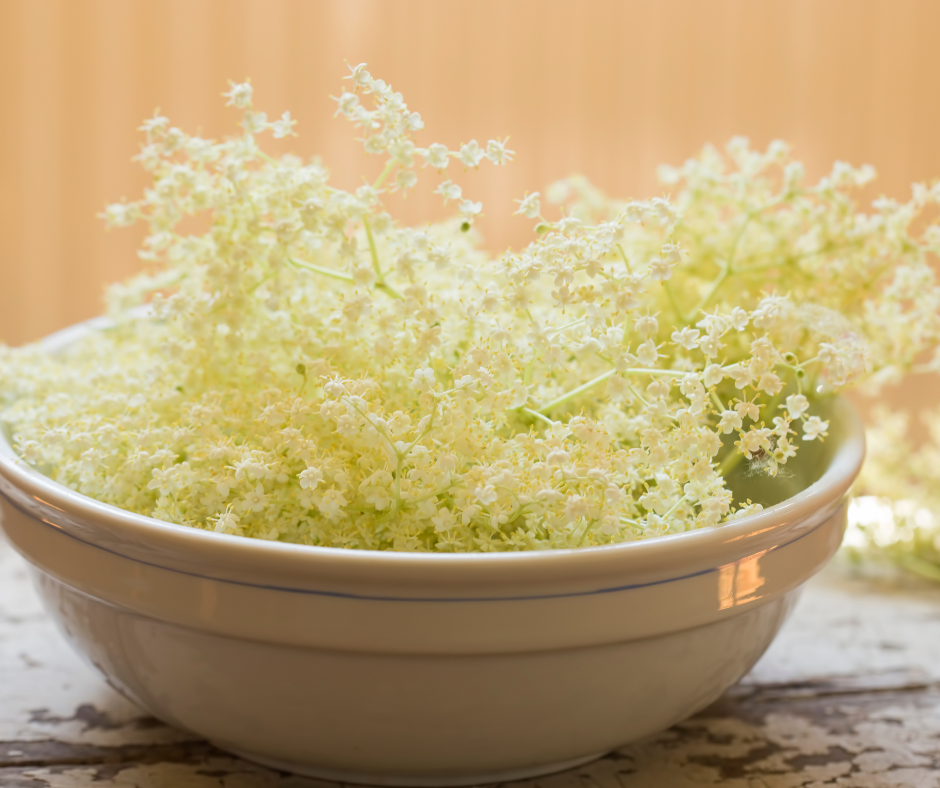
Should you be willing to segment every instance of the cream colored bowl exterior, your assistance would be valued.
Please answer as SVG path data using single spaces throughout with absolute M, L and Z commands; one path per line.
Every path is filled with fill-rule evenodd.
M 155 716 L 255 760 L 315 776 L 385 784 L 470 784 L 535 774 L 577 763 L 669 726 L 707 705 L 748 670 L 771 642 L 803 582 L 825 565 L 840 544 L 845 525 L 847 492 L 864 456 L 864 442 L 858 418 L 847 401 L 834 403 L 830 440 L 839 446 L 820 481 L 778 506 L 717 529 L 613 546 L 534 553 L 446 555 L 370 552 L 307 547 L 215 534 L 157 521 L 93 501 L 33 472 L 0 437 L 0 509 L 9 539 L 32 565 L 41 594 L 69 640 L 117 687 Z

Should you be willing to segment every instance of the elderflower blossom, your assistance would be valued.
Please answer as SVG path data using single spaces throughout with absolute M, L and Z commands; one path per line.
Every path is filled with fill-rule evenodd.
M 711 527 L 758 510 L 760 503 L 736 499 L 728 484 L 748 466 L 772 475 L 798 455 L 803 441 L 826 438 L 817 400 L 866 375 L 876 384 L 900 375 L 940 339 L 940 292 L 929 263 L 940 231 L 933 225 L 917 238 L 909 230 L 921 208 L 938 200 L 937 189 L 921 189 L 910 204 L 877 203 L 873 213 L 858 212 L 850 192 L 870 174 L 841 165 L 816 186 L 804 186 L 799 168 L 779 144 L 760 154 L 736 138 L 724 154 L 712 148 L 665 175 L 674 197 L 624 201 L 609 199 L 580 176 L 554 185 L 545 194 L 558 216 L 544 218 L 538 192 L 521 199 L 518 213 L 540 222 L 529 246 L 492 257 L 466 231 L 483 208 L 443 173 L 454 158 L 467 169 L 511 160 L 505 141 L 418 144 L 423 122 L 395 90 L 360 64 L 352 68 L 336 110 L 354 125 L 366 151 L 386 163 L 377 181 L 349 192 L 332 186 L 320 161 L 263 154 L 259 134 L 293 135 L 289 113 L 272 122 L 254 109 L 251 85 L 232 85 L 224 96 L 243 113 L 240 135 L 220 142 L 188 136 L 160 116 L 145 122 L 140 162 L 154 178 L 141 200 L 108 208 L 104 215 L 113 226 L 144 220 L 150 227 L 140 254 L 146 271 L 108 293 L 113 324 L 54 356 L 37 346 L 0 350 L 0 416 L 23 459 L 62 484 L 101 501 L 167 521 L 228 534 L 331 547 L 456 552 L 543 549 L 601 545 Z M 383 205 L 386 192 L 411 189 L 437 172 L 436 192 L 456 207 L 456 218 L 418 230 L 398 224 Z M 194 215 L 209 225 L 199 236 L 182 229 Z
M 851 502 L 844 550 L 851 559 L 887 560 L 902 568 L 933 580 L 940 581 L 940 409 L 921 413 L 925 439 L 918 445 L 910 439 L 910 414 L 903 412 L 891 413 L 879 407 L 866 434 L 869 450 L 865 464 L 856 486 L 856 498 Z

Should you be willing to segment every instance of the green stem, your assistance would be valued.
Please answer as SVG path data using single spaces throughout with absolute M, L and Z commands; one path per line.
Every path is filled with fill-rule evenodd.
M 713 282 L 709 290 L 689 314 L 685 316 L 684 322 L 690 324 L 708 305 L 728 278 L 733 275 L 756 269 L 733 270 L 734 263 L 740 243 L 753 218 L 762 212 L 774 207 L 785 200 L 780 199 L 747 213 L 742 224 L 732 240 L 726 260 L 722 265 L 722 269 L 718 276 Z M 670 292 L 670 297 L 674 302 L 674 306 L 677 310 L 677 314 L 682 314 L 678 310 L 678 306 Z
M 634 396 L 642 403 L 644 407 L 649 407 L 649 403 L 631 383 L 628 388 Z
M 664 279 L 663 284 L 671 305 L 680 323 L 688 325 L 689 319 L 682 311 L 679 305 L 675 294 L 669 281 Z
M 252 286 L 249 291 L 250 293 L 254 293 L 264 284 L 272 279 L 277 275 L 277 271 L 271 271 Z
M 659 369 L 637 368 L 629 368 L 624 370 L 623 374 L 647 374 L 652 376 L 659 375 L 663 375 L 675 377 L 685 377 L 688 373 L 679 370 Z
M 377 190 L 381 188 L 382 185 L 390 174 L 395 169 L 397 162 L 391 159 L 386 165 L 382 172 L 374 183 L 373 188 Z
M 665 519 L 672 515 L 682 504 L 688 500 L 687 496 L 684 495 L 678 499 L 675 504 L 673 504 L 667 512 L 662 515 L 663 519 Z
M 402 509 L 401 486 L 401 481 L 403 458 L 401 454 L 396 452 L 395 491 L 395 496 L 394 511 L 398 512 Z
M 586 318 L 583 317 L 572 321 L 564 325 L 550 330 L 546 332 L 546 336 L 553 336 L 566 330 L 581 324 L 585 322 Z
M 363 411 L 359 408 L 347 397 L 342 397 L 342 400 L 356 411 L 364 420 L 364 421 L 375 429 L 385 438 L 392 453 L 398 458 L 400 454 L 395 445 L 394 439 L 385 426 L 379 423 L 375 423 L 368 417 L 372 414 Z
M 730 267 L 726 263 L 723 267 L 719 275 L 713 282 L 709 290 L 702 298 L 689 314 L 688 319 L 690 323 L 697 315 L 705 309 L 722 285 L 730 275 Z
M 409 505 L 417 504 L 429 499 L 434 498 L 442 494 L 447 492 L 451 489 L 462 484 L 459 480 L 455 482 L 451 482 L 441 488 L 417 498 L 409 499 L 406 503 Z
M 524 371 L 523 382 L 525 385 L 529 385 L 531 381 L 532 375 L 534 370 L 535 358 L 533 358 L 526 366 Z
M 586 522 L 581 534 L 578 540 L 578 546 L 582 545 L 586 536 L 593 528 L 597 521 L 589 518 Z
M 384 274 L 381 270 L 378 255 L 377 248 L 368 218 L 364 216 L 362 221 L 366 232 L 373 268 L 376 274 L 378 280 L 376 286 L 384 290 L 394 298 L 401 300 L 402 296 L 386 282 Z
M 519 409 L 521 412 L 538 419 L 542 421 L 551 426 L 556 422 L 539 412 L 526 407 L 524 407 Z
M 374 238 L 368 218 L 369 217 L 363 216 L 363 223 L 367 237 L 368 244 L 373 267 L 377 277 L 380 282 L 384 280 L 384 276 L 380 266 L 377 249 Z
M 597 386 L 616 374 L 616 370 L 610 370 L 566 393 L 537 409 L 541 413 L 546 414 L 555 408 L 571 400 Z
M 750 223 L 756 214 L 765 209 L 761 208 L 746 214 L 744 221 L 733 239 L 727 258 L 726 268 L 730 272 L 732 268 L 737 252 L 741 240 Z
M 309 262 L 290 257 L 288 257 L 289 262 L 296 267 L 302 268 L 325 276 L 347 282 L 354 282 L 355 280 L 353 276 L 349 274 L 331 269 L 319 266 Z
M 620 243 L 616 243 L 616 247 L 618 250 L 626 268 L 628 273 L 630 272 L 630 267 L 628 259 Z
M 556 407 L 584 393 L 617 374 L 617 369 L 612 369 L 571 390 L 537 409 L 541 413 L 547 413 Z M 643 368 L 628 368 L 620 374 L 643 374 L 653 376 L 661 375 L 677 377 L 684 377 L 687 373 L 681 371 Z

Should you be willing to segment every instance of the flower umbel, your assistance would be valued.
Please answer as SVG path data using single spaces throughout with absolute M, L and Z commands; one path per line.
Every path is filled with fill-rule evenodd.
M 449 551 L 523 550 L 599 545 L 715 526 L 758 508 L 748 501 L 734 501 L 726 481 L 739 461 L 771 474 L 798 455 L 803 442 L 825 440 L 828 426 L 817 411 L 817 399 L 867 375 L 876 383 L 906 372 L 940 337 L 940 292 L 929 262 L 940 230 L 933 225 L 916 238 L 909 229 L 921 208 L 940 199 L 939 189 L 923 187 L 910 203 L 877 202 L 873 213 L 858 212 L 850 192 L 871 174 L 840 164 L 816 186 L 803 186 L 800 168 L 778 144 L 761 153 L 735 139 L 724 154 L 712 148 L 663 176 L 675 197 L 626 202 L 608 198 L 582 178 L 572 178 L 544 192 L 558 218 L 545 218 L 539 192 L 520 199 L 518 213 L 538 222 L 530 246 L 492 258 L 466 230 L 483 209 L 455 181 L 468 169 L 512 160 L 505 141 L 418 144 L 425 123 L 388 84 L 353 66 L 336 108 L 357 127 L 366 152 L 383 157 L 382 175 L 352 192 L 335 188 L 320 162 L 264 154 L 258 137 L 294 135 L 289 112 L 272 122 L 254 108 L 251 86 L 233 84 L 225 96 L 243 115 L 238 136 L 219 142 L 186 135 L 160 116 L 147 121 L 140 161 L 155 181 L 141 200 L 109 207 L 104 214 L 112 226 L 147 221 L 150 230 L 140 253 L 146 272 L 109 292 L 113 329 L 95 332 L 56 358 L 33 347 L 0 350 L 0 414 L 25 460 L 75 490 L 132 511 L 222 533 L 346 548 Z M 433 174 L 454 218 L 418 229 L 397 224 L 382 203 L 387 191 L 416 189 L 423 175 Z M 200 215 L 210 226 L 201 236 L 182 231 L 181 221 Z M 149 302 L 150 315 L 133 309 Z

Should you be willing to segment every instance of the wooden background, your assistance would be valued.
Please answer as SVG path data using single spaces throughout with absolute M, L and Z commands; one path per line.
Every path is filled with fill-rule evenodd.
M 463 178 L 465 192 L 484 202 L 483 230 L 494 247 L 525 242 L 529 222 L 510 215 L 514 198 L 578 171 L 617 195 L 643 197 L 659 193 L 654 173 L 659 162 L 679 163 L 707 141 L 722 143 L 735 134 L 746 134 L 759 146 L 778 136 L 791 141 L 814 177 L 838 159 L 877 166 L 879 192 L 906 197 L 911 182 L 940 176 L 940 3 L 933 0 L 428 0 L 0 0 L 0 340 L 16 345 L 98 312 L 103 284 L 134 272 L 139 230 L 106 231 L 96 215 L 109 200 L 137 197 L 145 181 L 132 159 L 140 141 L 135 127 L 157 107 L 181 128 L 217 137 L 234 131 L 235 113 L 223 107 L 227 79 L 253 79 L 258 107 L 274 116 L 289 108 L 300 123 L 292 147 L 302 154 L 322 153 L 340 185 L 354 185 L 373 170 L 327 96 L 337 94 L 348 62 L 368 61 L 373 72 L 391 82 L 427 121 L 423 140 L 461 141 L 509 135 L 518 159 L 507 168 L 484 168 Z M 437 215 L 439 198 L 416 194 L 401 206 L 404 218 L 418 219 Z

